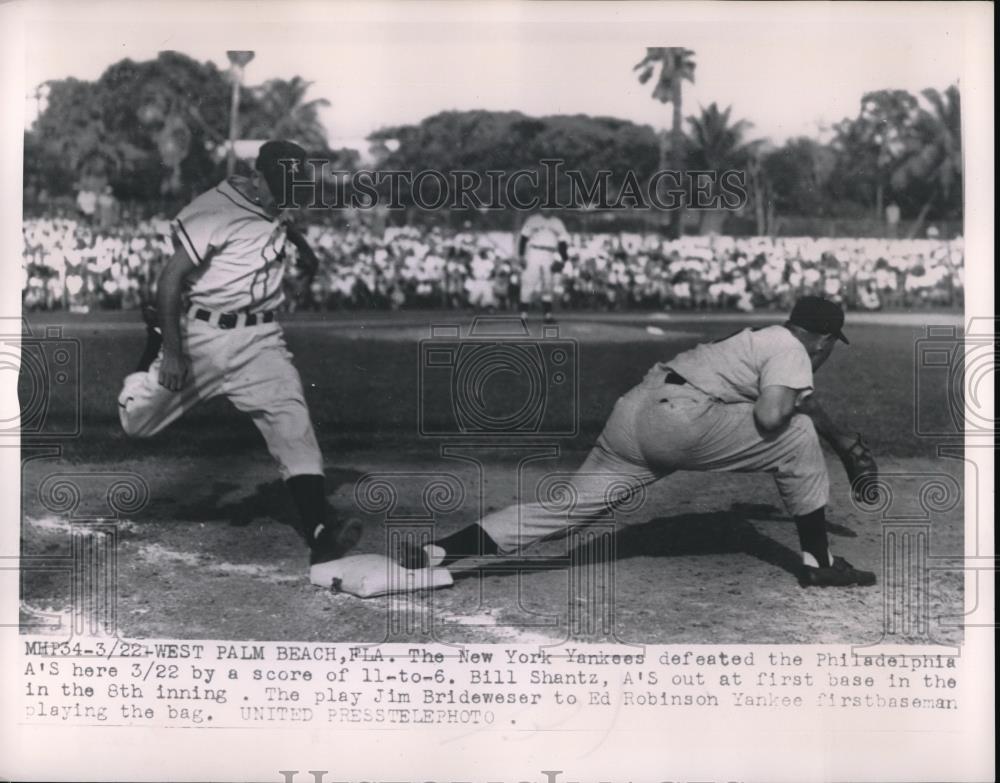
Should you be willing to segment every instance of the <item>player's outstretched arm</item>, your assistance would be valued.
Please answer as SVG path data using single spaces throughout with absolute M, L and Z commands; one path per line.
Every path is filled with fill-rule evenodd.
M 172 391 L 179 391 L 183 388 L 188 372 L 188 359 L 183 354 L 181 343 L 180 323 L 182 291 L 184 279 L 196 267 L 181 245 L 175 243 L 175 253 L 161 271 L 157 284 L 157 302 L 163 339 L 163 358 L 160 365 L 159 384 Z
M 877 476 L 878 470 L 874 455 L 859 433 L 849 432 L 839 427 L 824 409 L 815 395 L 811 395 L 797 404 L 797 410 L 809 416 L 813 422 L 818 434 L 828 443 L 843 463 L 845 470 L 852 485 L 852 491 L 856 499 L 861 500 L 861 486 L 857 480 L 862 476 L 873 478 Z
M 812 394 L 797 402 L 796 411 L 807 415 L 812 420 L 818 434 L 840 455 L 855 440 L 855 436 L 839 427 L 833 420 L 822 406 L 816 394 Z

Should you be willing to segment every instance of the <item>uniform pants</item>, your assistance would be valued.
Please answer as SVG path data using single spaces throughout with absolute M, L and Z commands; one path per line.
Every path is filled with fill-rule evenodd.
M 551 299 L 554 287 L 554 274 L 551 269 L 554 255 L 549 251 L 539 251 L 528 248 L 525 261 L 525 268 L 522 274 L 520 296 L 520 303 L 525 304 L 530 304 L 547 298 Z
M 196 319 L 182 318 L 182 347 L 191 364 L 184 388 L 176 393 L 158 385 L 158 375 L 163 356 L 162 350 L 148 371 L 128 374 L 118 399 L 120 420 L 126 434 L 135 437 L 153 436 L 202 401 L 220 395 L 227 397 L 237 409 L 249 414 L 262 434 L 283 479 L 298 475 L 323 475 L 323 461 L 311 422 L 299 375 L 293 364 L 279 325 L 274 323 L 223 330 Z
M 651 373 L 646 380 L 618 400 L 605 428 L 582 466 L 566 485 L 540 483 L 539 502 L 514 505 L 486 516 L 480 523 L 504 555 L 514 553 L 539 540 L 565 533 L 569 526 L 604 516 L 617 507 L 627 508 L 643 488 L 677 470 L 701 471 L 770 472 L 788 512 L 795 516 L 804 515 L 827 505 L 830 481 L 813 421 L 803 414 L 794 414 L 787 426 L 776 434 L 763 434 L 755 423 L 752 403 L 723 403 L 688 385 L 664 384 L 662 373 Z M 569 518 L 566 497 L 571 496 Z

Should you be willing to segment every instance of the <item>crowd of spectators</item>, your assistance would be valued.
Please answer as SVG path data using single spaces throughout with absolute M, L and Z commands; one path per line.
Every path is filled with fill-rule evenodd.
M 899 307 L 961 306 L 963 299 L 963 240 L 834 238 L 690 236 L 673 242 L 648 234 L 574 234 L 567 263 L 557 269 L 557 299 L 566 309 L 785 309 L 801 293 L 818 293 L 842 302 L 849 309 L 874 310 Z M 390 227 L 378 232 L 362 222 L 344 226 L 309 226 L 304 233 L 320 262 L 314 273 L 307 272 L 288 245 L 287 308 L 321 310 L 348 308 L 442 308 L 519 309 L 520 276 L 511 232 L 449 231 L 437 228 Z M 168 220 L 156 219 L 109 227 L 70 217 L 25 219 L 22 298 L 26 309 L 125 309 L 138 307 L 149 298 L 160 266 L 173 250 Z

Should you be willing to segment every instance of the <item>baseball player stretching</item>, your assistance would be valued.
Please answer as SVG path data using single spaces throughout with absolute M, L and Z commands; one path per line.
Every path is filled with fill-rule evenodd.
M 551 323 L 554 319 L 552 312 L 555 271 L 554 267 L 558 264 L 557 257 L 564 263 L 568 260 L 568 234 L 563 223 L 558 217 L 536 212 L 526 220 L 520 233 L 518 248 L 518 255 L 523 271 L 520 293 L 520 300 L 522 307 L 541 301 L 545 323 Z
M 794 517 L 802 552 L 800 583 L 804 586 L 874 585 L 875 573 L 859 570 L 829 552 L 824 511 L 829 499 L 829 480 L 819 438 L 827 440 L 844 462 L 856 493 L 861 487 L 853 481 L 863 474 L 876 474 L 875 461 L 859 436 L 848 436 L 836 427 L 814 398 L 813 374 L 829 357 L 838 339 L 847 342 L 841 331 L 845 315 L 838 305 L 817 297 L 800 298 L 785 324 L 743 330 L 723 340 L 700 345 L 652 368 L 641 383 L 619 399 L 596 445 L 572 480 L 575 496 L 574 516 L 586 521 L 626 501 L 635 491 L 678 470 L 756 472 L 770 472 L 788 512 Z M 423 548 L 407 546 L 398 553 L 402 565 L 448 565 L 461 557 L 516 553 L 534 542 L 567 532 L 565 515 L 535 503 L 508 507 Z
M 223 394 L 240 410 L 249 414 L 263 436 L 296 505 L 302 533 L 311 551 L 312 564 L 337 558 L 357 543 L 361 533 L 359 522 L 334 520 L 326 501 L 322 456 L 314 433 L 299 376 L 275 318 L 275 309 L 281 304 L 285 244 L 289 237 L 278 206 L 306 158 L 303 148 L 289 142 L 271 140 L 262 146 L 251 178 L 232 177 L 194 199 L 173 221 L 175 252 L 158 277 L 157 292 L 159 331 L 148 323 L 147 346 L 137 371 L 127 376 L 118 400 L 121 425 L 128 436 L 152 437 L 201 401 Z

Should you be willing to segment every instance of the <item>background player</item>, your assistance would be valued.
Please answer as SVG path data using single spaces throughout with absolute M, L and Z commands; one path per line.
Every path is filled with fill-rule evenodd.
M 596 445 L 572 480 L 575 493 L 574 517 L 590 519 L 626 501 L 635 491 L 677 470 L 769 472 L 788 511 L 794 517 L 802 552 L 800 581 L 803 586 L 874 585 L 875 573 L 859 570 L 829 552 L 825 515 L 830 483 L 818 436 L 828 441 L 844 462 L 852 483 L 862 474 L 876 474 L 875 462 L 859 436 L 850 436 L 838 429 L 814 397 L 813 375 L 830 355 L 838 339 L 848 343 L 842 332 L 844 313 L 837 304 L 818 297 L 804 297 L 797 302 L 786 324 L 743 330 L 723 340 L 703 344 L 653 367 L 641 383 L 619 399 Z M 510 506 L 424 548 L 406 547 L 399 554 L 403 566 L 447 565 L 469 555 L 516 553 L 534 542 L 566 533 L 566 516 L 536 503 Z
M 469 304 L 478 310 L 485 309 L 494 310 L 497 302 L 495 294 L 494 280 L 496 265 L 495 259 L 492 252 L 484 248 L 474 255 L 468 264 L 469 276 L 465 284 Z
M 284 246 L 289 239 L 286 218 L 280 207 L 291 194 L 292 183 L 304 181 L 305 150 L 287 141 L 269 141 L 262 146 L 251 177 L 232 177 L 194 199 L 173 221 L 175 252 L 162 271 L 157 284 L 158 330 L 147 319 L 147 346 L 136 372 L 126 377 L 118 402 L 121 425 L 128 435 L 141 438 L 154 435 L 203 400 L 222 395 L 251 417 L 263 436 L 297 507 L 301 529 L 314 563 L 339 557 L 359 541 L 360 523 L 335 520 L 326 501 L 323 464 L 300 381 L 274 313 L 283 300 Z
M 523 269 L 520 292 L 520 301 L 523 308 L 541 302 L 544 320 L 551 323 L 554 319 L 552 312 L 556 269 L 568 260 L 569 234 L 560 218 L 539 211 L 528 217 L 521 229 L 518 244 L 518 257 Z

